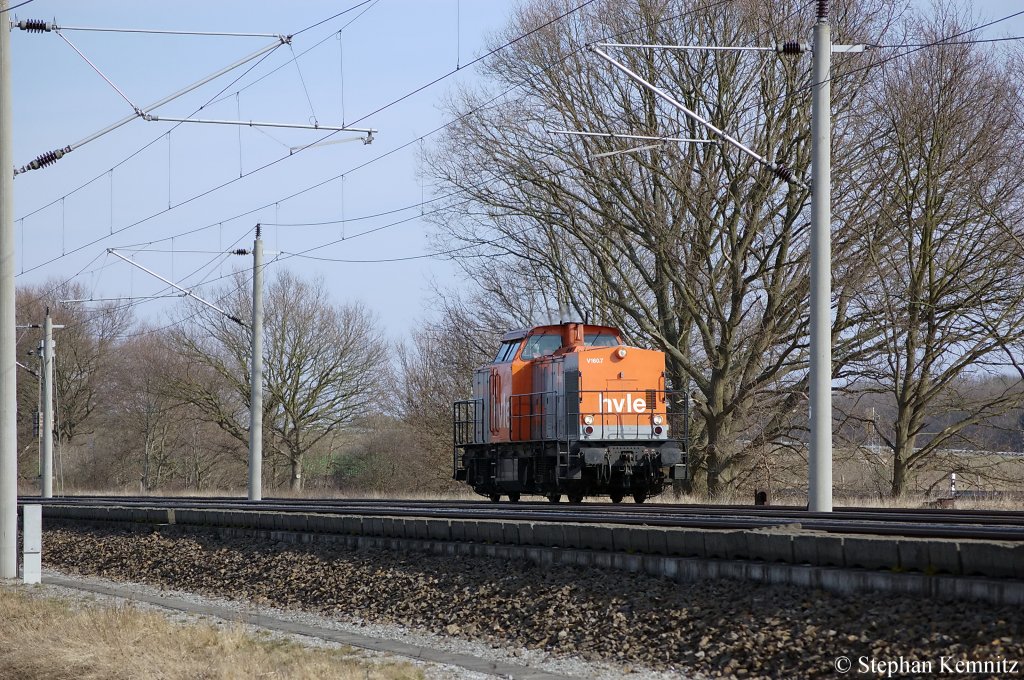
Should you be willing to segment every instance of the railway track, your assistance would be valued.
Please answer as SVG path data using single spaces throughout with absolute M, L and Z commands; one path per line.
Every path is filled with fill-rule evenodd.
M 174 509 L 225 510 L 332 515 L 347 515 L 491 521 L 517 520 L 521 521 L 731 530 L 767 529 L 788 527 L 829 533 L 924 538 L 990 540 L 1024 542 L 1024 512 L 978 510 L 837 508 L 833 513 L 814 513 L 795 506 L 750 506 L 590 503 L 579 505 L 555 505 L 545 502 L 528 502 L 495 504 L 484 501 L 445 501 L 346 499 L 267 499 L 258 502 L 226 497 L 71 496 L 49 499 L 24 496 L 18 502 L 60 506 L 151 507 Z

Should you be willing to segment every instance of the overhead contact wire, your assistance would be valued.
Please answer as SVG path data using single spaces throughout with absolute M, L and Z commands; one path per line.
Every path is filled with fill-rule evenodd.
M 245 217 L 319 188 L 417 143 L 422 143 L 423 139 L 436 133 L 488 106 L 526 84 L 530 80 L 522 80 L 482 104 L 478 107 L 434 129 L 418 138 L 390 150 L 350 169 L 271 202 L 236 215 L 180 234 L 185 235 L 193 234 L 220 224 Z M 313 223 L 280 224 L 279 226 L 318 226 L 363 220 L 387 215 L 415 208 L 424 203 L 431 203 L 464 193 L 466 190 L 458 190 L 445 195 L 400 208 L 366 216 Z M 549 65 L 542 70 L 546 71 L 560 65 L 570 58 L 582 52 L 584 48 L 580 47 Z M 645 24 L 604 38 L 611 39 L 650 27 Z M 727 4 L 736 0 L 719 0 L 700 9 L 708 9 Z M 681 18 L 698 10 L 691 10 L 659 21 L 658 23 Z M 350 239 L 380 230 L 381 227 L 347 237 Z M 171 236 L 147 242 L 149 244 L 170 240 Z M 402 220 L 387 226 L 405 223 L 410 220 Z M 486 180 L 475 186 L 479 186 L 491 180 Z M 337 244 L 331 242 L 321 247 Z
M 587 0 L 587 1 L 563 14 L 545 23 L 491 51 L 467 65 L 467 66 L 475 64 L 483 59 L 524 39 L 530 35 L 548 26 L 593 3 L 596 0 Z M 466 113 L 447 123 L 436 128 L 429 133 L 391 150 L 379 156 L 369 160 L 341 174 L 346 174 L 367 166 L 398 151 L 418 142 L 422 138 L 433 134 L 476 112 L 479 108 Z M 399 102 L 404 100 L 429 86 L 446 78 L 453 74 L 454 72 L 449 73 L 405 95 L 359 119 L 361 121 L 367 117 Z M 190 198 L 178 204 L 179 206 L 206 195 L 226 186 L 233 183 L 238 180 L 231 180 Z M 289 196 L 284 199 L 279 199 L 276 203 L 293 197 L 305 193 L 336 179 L 342 175 L 334 177 L 306 188 Z M 486 105 L 504 96 L 528 82 L 524 80 L 489 100 Z M 543 70 L 549 70 L 562 63 L 568 58 L 581 52 L 583 48 L 580 47 L 564 57 L 558 60 Z M 160 212 L 119 229 L 116 233 L 123 231 L 136 225 L 149 220 L 168 211 L 160 211 Z M 275 203 L 267 203 L 267 205 L 242 213 L 235 217 L 226 219 L 219 222 L 227 221 L 245 216 L 266 208 Z M 608 39 L 631 33 L 644 28 L 644 25 L 626 30 L 608 37 Z M 245 175 L 248 176 L 265 168 L 274 165 L 288 157 L 283 157 L 258 168 Z M 735 0 L 719 0 L 719 2 L 711 3 L 699 9 L 707 9 L 726 4 Z M 657 22 L 661 23 L 667 20 L 679 18 L 688 14 L 699 11 L 695 9 Z M 27 271 L 31 271 L 50 263 L 55 260 L 50 260 L 34 267 Z M 95 241 L 78 248 L 71 252 L 76 252 L 99 241 Z M 211 225 L 185 233 L 194 233 L 203 229 L 208 228 L 213 225 Z M 322 139 L 327 139 L 335 133 L 326 136 Z M 357 7 L 367 4 L 366 2 L 356 6 Z M 308 147 L 300 147 L 300 151 Z M 246 73 L 252 70 L 250 67 Z M 416 256 L 420 258 L 425 256 Z M 238 82 L 237 78 L 234 82 Z M 222 92 L 228 88 L 224 88 Z M 274 258 L 276 260 L 281 258 Z
M 225 91 L 247 75 L 279 47 L 283 43 L 279 43 L 274 49 L 263 55 L 254 63 L 209 100 L 188 116 L 191 117 L 206 107 L 218 103 L 222 99 L 218 99 Z M 62 196 L 24 215 L 20 219 L 25 219 L 53 205 L 62 198 L 67 198 L 88 186 L 102 177 L 102 174 L 95 177 Z M 291 37 L 301 34 L 314 27 L 350 12 L 369 3 L 376 4 L 380 0 L 367 0 L 361 3 L 334 15 L 328 19 L 317 23 L 293 33 Z M 116 168 L 133 158 L 159 140 L 163 136 L 162 134 L 112 166 Z M 286 62 L 269 73 L 273 73 L 287 65 Z M 352 20 L 353 22 L 368 10 L 365 10 Z M 170 130 L 176 129 L 181 123 L 177 123 Z M 306 53 L 302 52 L 299 56 Z
M 338 132 L 335 131 L 310 144 L 300 147 L 294 153 L 276 159 L 254 169 L 237 178 L 232 179 L 189 198 L 185 199 L 174 206 L 150 215 L 124 227 L 116 230 L 112 233 L 116 234 L 144 223 L 166 213 L 171 210 L 199 199 L 228 186 L 240 180 L 250 176 L 275 165 L 282 161 L 287 159 L 313 145 L 325 141 Z M 597 0 L 587 0 L 578 6 L 516 38 L 472 61 L 467 66 L 475 64 L 489 56 L 517 43 L 518 42 L 552 24 L 591 4 Z M 453 70 L 434 80 L 427 84 L 422 86 L 360 118 L 351 124 L 359 122 L 402 101 L 456 73 L 457 72 Z M 84 244 L 59 257 L 53 258 L 28 269 L 24 273 L 29 273 L 54 262 L 69 254 L 74 253 L 98 243 L 109 236 L 109 235 L 100 238 Z M 412 144 L 416 143 L 417 140 L 412 140 L 411 142 L 396 148 L 369 161 L 358 166 L 349 172 L 362 168 L 370 163 L 392 154 Z M 434 129 L 434 132 L 444 129 L 448 125 L 443 125 Z M 367 4 L 371 0 L 366 0 L 368 1 L 356 6 L 357 7 Z M 219 96 L 228 88 L 225 88 L 215 96 Z M 722 5 L 727 0 L 722 0 Z M 292 35 L 298 35 L 301 31 Z M 249 211 L 247 214 L 256 211 Z M 339 16 L 343 13 L 334 16 Z

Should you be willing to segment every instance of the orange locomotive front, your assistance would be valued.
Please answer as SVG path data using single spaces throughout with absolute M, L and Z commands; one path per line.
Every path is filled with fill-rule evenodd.
M 493 362 L 474 371 L 472 399 L 454 403 L 454 477 L 471 485 L 474 490 L 496 502 L 503 495 L 516 502 L 523 493 L 544 495 L 556 503 L 564 493 L 574 503 L 586 496 L 609 496 L 614 503 L 631 494 L 637 503 L 661 492 L 670 481 L 687 477 L 685 445 L 673 436 L 684 434 L 681 426 L 670 433 L 670 415 L 685 415 L 685 395 L 677 399 L 665 387 L 665 359 L 662 352 L 626 346 L 618 330 L 607 326 L 565 323 L 506 333 Z

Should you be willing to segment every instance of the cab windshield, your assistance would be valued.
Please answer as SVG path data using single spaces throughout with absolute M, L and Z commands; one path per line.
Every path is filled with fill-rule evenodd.
M 600 332 L 596 333 L 585 333 L 584 345 L 588 346 L 609 347 L 618 346 L 620 343 L 615 335 L 605 332 Z
M 551 355 L 561 347 L 561 336 L 557 334 L 538 334 L 532 336 L 526 341 L 520 357 L 523 360 L 528 360 L 539 357 Z

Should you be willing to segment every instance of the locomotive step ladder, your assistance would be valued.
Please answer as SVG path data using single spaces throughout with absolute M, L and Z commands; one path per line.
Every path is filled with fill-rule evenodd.
M 560 444 L 556 449 L 556 481 L 568 480 L 570 471 L 570 455 L 568 445 L 564 449 Z

